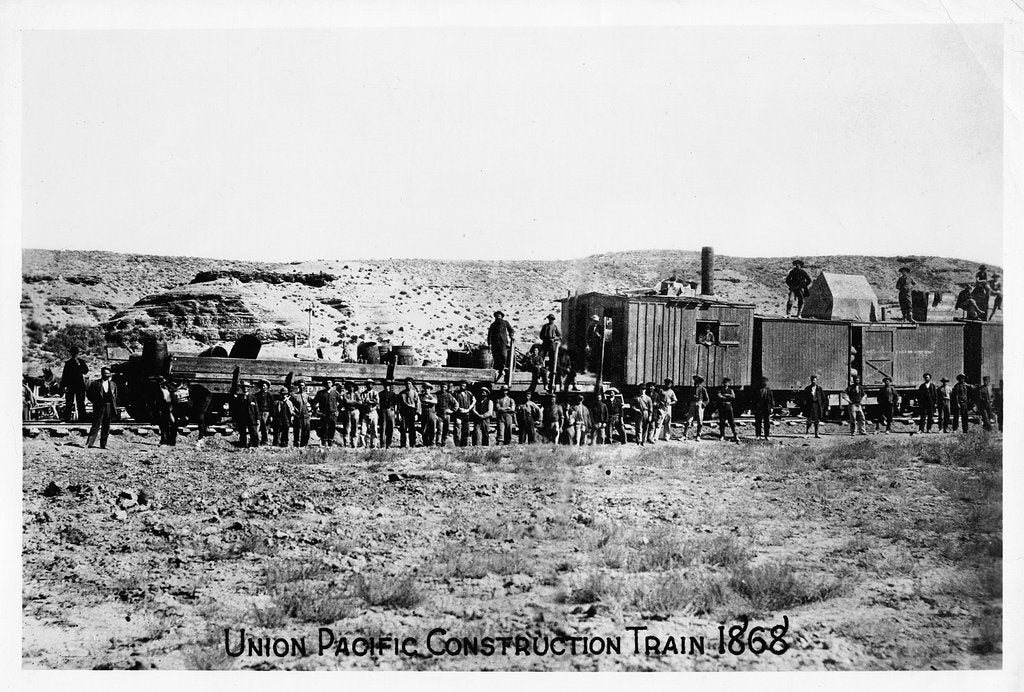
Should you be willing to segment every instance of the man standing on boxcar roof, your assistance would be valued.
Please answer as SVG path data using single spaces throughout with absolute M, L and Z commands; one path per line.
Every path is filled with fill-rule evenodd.
M 497 372 L 497 381 L 501 380 L 505 371 L 509 365 L 511 354 L 511 347 L 514 342 L 514 331 L 511 325 L 504 318 L 504 314 L 501 310 L 493 312 L 494 320 L 488 328 L 488 343 L 492 351 L 494 368 Z
M 813 424 L 815 438 L 820 439 L 819 428 L 820 422 L 824 420 L 827 414 L 828 408 L 828 397 L 820 385 L 817 384 L 817 375 L 811 375 L 809 384 L 803 389 L 804 397 L 804 401 L 806 408 L 805 412 L 807 417 L 805 434 L 809 434 L 810 430 Z
M 785 280 L 788 290 L 786 309 L 786 315 L 789 316 L 795 300 L 797 308 L 796 317 L 801 317 L 804 304 L 804 300 L 807 295 L 811 281 L 810 277 L 804 269 L 804 262 L 798 259 L 793 261 L 793 267 L 788 274 Z
M 1002 308 L 1002 284 L 999 273 L 993 273 L 989 283 L 991 295 L 993 298 L 993 303 L 991 313 L 988 317 L 988 320 L 992 320 L 996 312 Z
M 555 316 L 549 313 L 546 318 L 547 323 L 542 326 L 540 332 L 540 337 L 545 356 L 548 363 L 548 371 L 550 380 L 546 385 L 549 390 L 553 388 L 553 381 L 557 366 L 557 360 L 561 338 L 561 334 L 559 329 L 555 322 Z
M 900 276 L 897 281 L 896 286 L 898 294 L 899 305 L 902 313 L 903 320 L 910 323 L 914 322 L 912 311 L 911 295 L 913 288 L 916 284 L 910 275 L 911 271 L 909 267 L 901 267 L 899 270 Z
M 931 428 L 934 423 L 934 414 L 938 404 L 938 399 L 937 388 L 931 381 L 931 377 L 930 373 L 924 373 L 923 378 L 923 382 L 918 388 L 918 394 L 917 399 L 919 418 L 918 425 L 920 433 L 931 432 Z

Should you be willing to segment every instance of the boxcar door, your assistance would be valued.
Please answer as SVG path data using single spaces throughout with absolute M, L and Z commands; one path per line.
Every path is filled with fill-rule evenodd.
M 862 346 L 863 350 L 862 359 L 863 366 L 861 376 L 862 384 L 866 386 L 881 386 L 883 377 L 893 377 L 894 354 L 895 346 L 894 330 L 890 328 L 879 328 L 863 327 L 863 333 Z

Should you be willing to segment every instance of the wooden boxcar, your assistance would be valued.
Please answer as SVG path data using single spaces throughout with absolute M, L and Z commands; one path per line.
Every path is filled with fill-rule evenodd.
M 851 326 L 849 322 L 756 316 L 754 322 L 753 377 L 755 383 L 765 376 L 772 390 L 797 390 L 807 385 L 811 374 L 817 375 L 819 385 L 827 391 L 838 392 L 847 388 L 851 353 Z
M 980 385 L 982 376 L 990 376 L 993 387 L 1000 387 L 1003 379 L 1003 336 L 1002 323 L 992 322 L 969 321 L 964 323 L 964 336 L 965 368 L 963 372 L 971 383 Z
M 944 376 L 953 381 L 964 365 L 964 322 L 932 322 L 915 324 L 879 322 L 866 324 L 855 324 L 852 328 L 852 346 L 857 349 L 855 367 L 862 375 L 862 383 L 867 387 L 881 387 L 885 376 L 891 377 L 893 386 L 899 389 L 914 389 L 921 383 L 923 373 L 929 372 L 936 383 Z
M 734 386 L 750 385 L 750 369 L 753 341 L 753 305 L 727 302 L 708 297 L 680 297 L 586 293 L 561 299 L 563 341 L 573 349 L 582 350 L 586 345 L 586 330 L 592 315 L 602 316 L 611 327 L 606 341 L 603 378 L 612 383 L 632 387 L 651 381 L 658 382 L 670 377 L 679 386 L 690 386 L 692 375 L 701 375 L 708 385 L 718 385 L 723 377 L 730 377 Z M 713 343 L 705 343 L 709 332 Z

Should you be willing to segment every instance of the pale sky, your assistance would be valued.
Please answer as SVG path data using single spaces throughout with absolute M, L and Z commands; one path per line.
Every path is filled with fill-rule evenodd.
M 609 251 L 660 248 L 695 250 L 706 244 L 731 255 L 934 254 L 1002 264 L 1002 29 L 994 25 L 798 26 L 794 27 L 421 28 L 134 31 L 35 31 L 23 33 L 23 246 L 280 261 L 325 258 L 561 259 Z

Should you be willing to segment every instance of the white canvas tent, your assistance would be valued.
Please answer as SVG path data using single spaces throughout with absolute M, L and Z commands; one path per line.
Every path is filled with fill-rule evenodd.
M 852 275 L 821 272 L 811 285 L 802 314 L 806 318 L 826 319 L 865 322 L 874 322 L 879 320 L 880 313 L 877 296 L 863 275 Z

